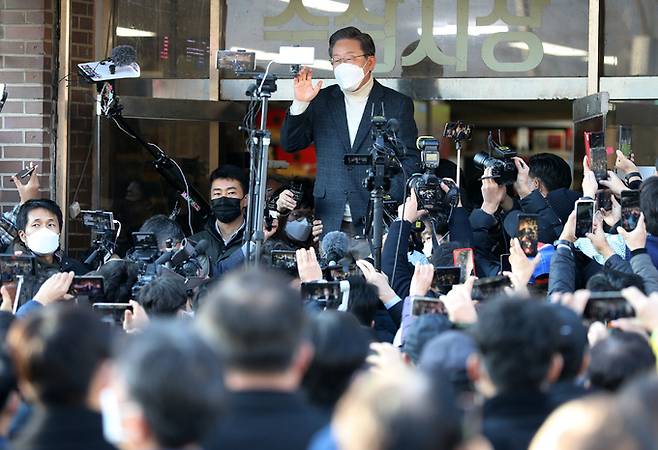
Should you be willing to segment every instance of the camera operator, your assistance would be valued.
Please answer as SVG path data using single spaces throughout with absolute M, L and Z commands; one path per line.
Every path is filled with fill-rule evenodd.
M 361 233 L 370 195 L 363 185 L 363 181 L 366 177 L 366 167 L 344 166 L 343 159 L 345 153 L 370 154 L 371 115 L 374 113 L 399 120 L 399 137 L 406 145 L 408 156 L 401 161 L 408 176 L 416 172 L 419 159 L 415 146 L 417 131 L 413 116 L 414 107 L 411 98 L 383 86 L 374 79 L 372 73 L 376 65 L 375 45 L 371 36 L 352 26 L 337 31 L 329 38 L 329 55 L 338 84 L 321 90 L 322 81 L 313 86 L 311 69 L 303 68 L 294 80 L 294 101 L 287 114 L 281 130 L 281 145 L 288 152 L 300 151 L 315 142 L 317 161 L 317 174 L 314 190 L 316 217 L 322 220 L 325 233 L 342 229 L 352 236 Z M 402 201 L 405 179 L 401 173 L 394 177 L 390 194 L 398 201 Z
M 519 157 L 512 158 L 517 173 L 512 184 L 519 200 L 514 199 L 507 194 L 507 185 L 500 183 L 493 174 L 495 170 L 491 167 L 485 167 L 482 179 L 482 189 L 483 202 L 482 206 L 471 213 L 470 222 L 473 234 L 477 272 L 479 276 L 496 276 L 500 270 L 499 255 L 506 252 L 508 240 L 505 236 L 503 227 L 508 230 L 515 230 L 519 213 L 538 214 L 538 224 L 539 242 L 546 243 L 553 243 L 561 234 L 563 225 L 560 219 L 552 208 L 549 202 L 541 193 L 539 183 L 535 176 L 531 184 L 530 167 Z
M 178 248 L 185 238 L 185 234 L 179 224 L 175 221 L 164 215 L 160 214 L 161 215 L 156 215 L 146 220 L 138 231 L 145 233 L 152 233 L 155 235 L 158 245 L 159 252 L 163 252 L 170 248 Z

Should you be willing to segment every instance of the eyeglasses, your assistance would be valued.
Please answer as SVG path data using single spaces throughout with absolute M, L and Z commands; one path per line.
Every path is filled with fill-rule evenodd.
M 342 63 L 350 63 L 355 59 L 361 57 L 367 57 L 371 55 L 363 54 L 362 55 L 358 55 L 342 58 L 330 58 L 329 61 L 333 66 L 335 66 Z

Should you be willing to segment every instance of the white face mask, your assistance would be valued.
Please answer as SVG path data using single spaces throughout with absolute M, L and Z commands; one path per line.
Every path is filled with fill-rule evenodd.
M 111 388 L 105 388 L 100 393 L 100 405 L 102 417 L 103 434 L 107 442 L 117 446 L 123 441 L 124 435 L 122 424 L 119 401 L 115 391 Z
M 41 256 L 54 253 L 59 247 L 60 243 L 58 234 L 46 228 L 43 228 L 27 236 L 26 241 L 27 247 L 37 255 Z
M 363 68 L 357 65 L 346 63 L 342 63 L 334 68 L 334 75 L 341 89 L 350 92 L 355 91 L 366 75 Z

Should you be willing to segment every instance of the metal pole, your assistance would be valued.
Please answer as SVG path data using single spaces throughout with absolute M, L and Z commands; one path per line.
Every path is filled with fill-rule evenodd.
M 372 193 L 373 203 L 373 240 L 372 245 L 374 264 L 376 270 L 381 272 L 381 261 L 383 237 L 383 192 L 379 187 Z
M 266 128 L 267 115 L 268 111 L 268 101 L 270 96 L 270 92 L 261 92 L 261 99 L 262 104 L 261 111 L 261 122 L 260 131 L 261 135 L 260 139 L 258 168 L 259 172 L 256 181 L 255 189 L 256 201 L 254 207 L 255 218 L 253 239 L 255 243 L 255 265 L 257 268 L 260 264 L 263 243 L 264 241 L 264 220 L 265 202 L 269 147 L 271 139 L 271 134 Z

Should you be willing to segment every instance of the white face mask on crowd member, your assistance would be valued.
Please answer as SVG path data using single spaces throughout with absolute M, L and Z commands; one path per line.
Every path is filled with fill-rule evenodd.
M 60 247 L 60 226 L 58 216 L 50 210 L 45 208 L 38 207 L 28 211 L 27 215 L 27 219 L 24 230 L 19 230 L 18 235 L 22 242 L 33 252 L 39 256 L 51 255 Z

